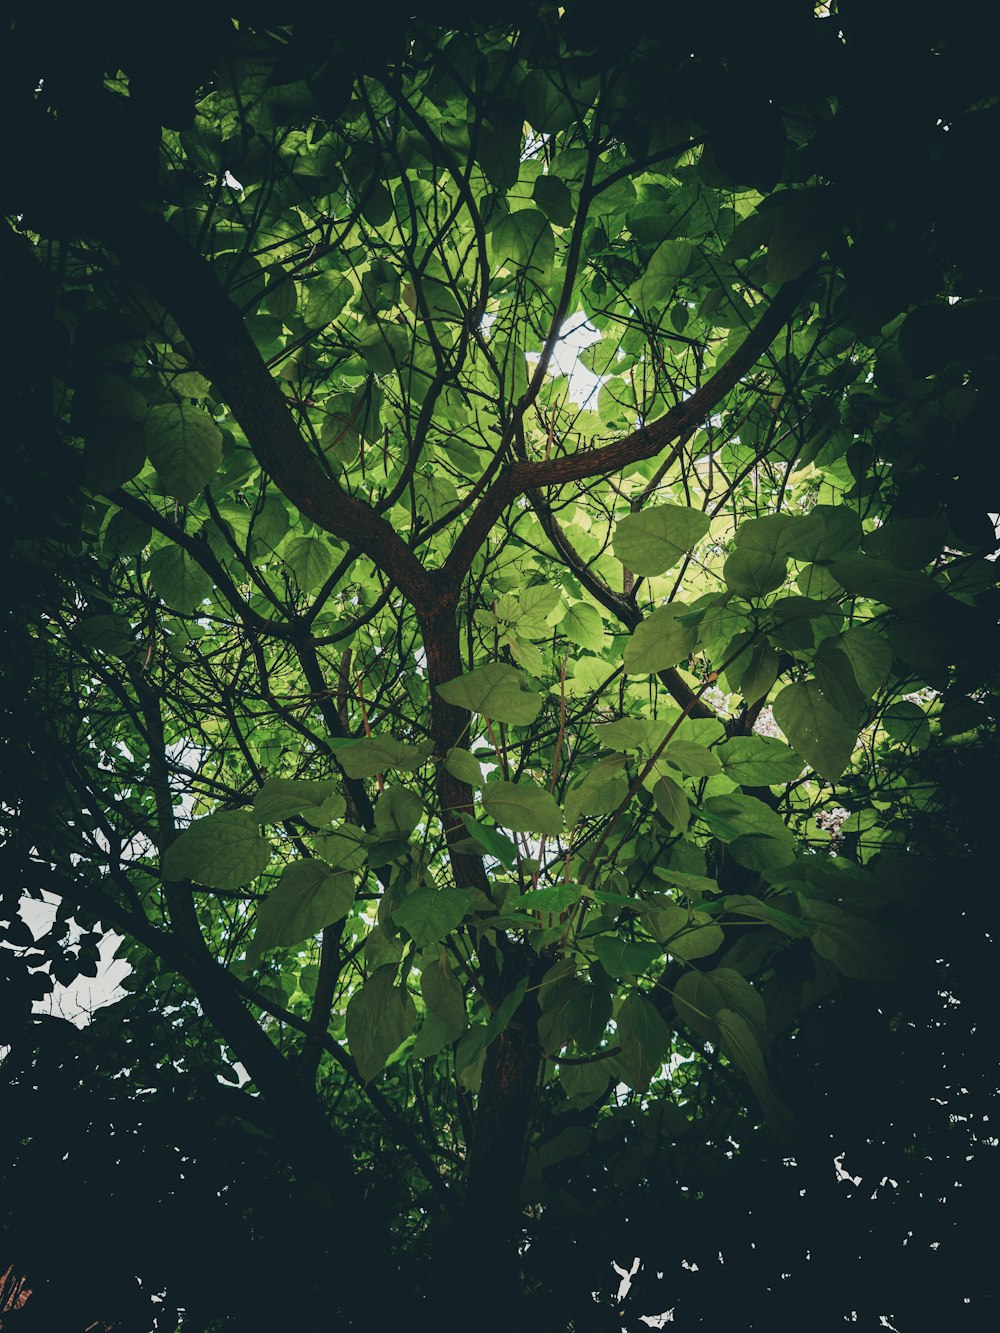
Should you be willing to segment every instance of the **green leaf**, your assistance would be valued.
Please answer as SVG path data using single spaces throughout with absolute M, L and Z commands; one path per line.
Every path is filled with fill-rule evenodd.
M 899 973 L 902 962 L 898 941 L 885 929 L 834 904 L 799 896 L 804 917 L 815 925 L 811 935 L 812 946 L 816 953 L 830 962 L 846 977 L 861 980 L 891 979 Z
M 174 882 L 189 879 L 211 888 L 234 891 L 248 884 L 263 872 L 269 862 L 271 850 L 269 842 L 261 836 L 255 819 L 247 813 L 222 811 L 197 819 L 168 847 L 161 860 L 161 873 L 166 881 Z
M 890 705 L 881 716 L 880 721 L 882 726 L 891 738 L 907 746 L 917 749 L 926 747 L 930 739 L 930 731 L 928 719 L 923 709 L 914 702 L 903 700 Z
M 432 741 L 413 745 L 400 742 L 390 736 L 357 738 L 338 747 L 336 753 L 338 763 L 348 777 L 355 779 L 370 777 L 388 770 L 413 771 L 422 767 L 433 747 Z
M 443 1020 L 457 1039 L 466 1028 L 468 1023 L 462 986 L 451 970 L 447 954 L 442 948 L 439 955 L 424 967 L 421 976 L 421 993 L 428 1010 Z
M 496 616 L 517 629 L 519 635 L 528 638 L 549 637 L 553 615 L 559 606 L 561 595 L 559 589 L 549 585 L 534 585 L 517 594 L 506 594 L 496 601 Z
M 269 778 L 254 798 L 253 811 L 255 819 L 262 823 L 279 823 L 296 816 L 317 813 L 317 808 L 325 805 L 335 791 L 335 784 L 329 780 L 290 779 Z M 341 797 L 338 802 L 341 815 L 347 809 Z M 326 816 L 323 822 L 329 822 L 337 814 L 324 812 Z
M 342 870 L 358 870 L 364 865 L 367 855 L 365 830 L 351 824 L 341 824 L 331 832 L 316 836 L 314 844 L 328 863 Z
M 422 887 L 410 892 L 392 912 L 393 921 L 407 931 L 416 944 L 422 948 L 441 940 L 458 926 L 471 906 L 472 896 L 468 890 L 449 887 L 438 889 Z
M 526 677 L 517 669 L 501 663 L 492 663 L 437 686 L 439 696 L 455 706 L 485 715 L 496 721 L 518 725 L 527 725 L 535 720 L 542 705 L 542 698 L 528 689 Z
M 797 516 L 782 514 L 771 514 L 759 518 L 743 520 L 736 529 L 734 540 L 737 549 L 746 553 L 754 552 L 760 554 L 780 555 L 785 552 L 797 529 L 801 527 L 804 520 Z
M 858 722 L 863 718 L 865 699 L 857 684 L 852 664 L 846 653 L 842 651 L 838 638 L 832 637 L 825 640 L 814 655 L 812 664 L 816 680 L 830 704 L 849 722 Z
M 867 555 L 905 569 L 921 569 L 932 561 L 940 554 L 944 544 L 944 536 L 941 523 L 937 519 L 925 518 L 892 519 L 865 536 L 862 542 L 862 548 Z
M 794 846 L 786 839 L 764 834 L 750 833 L 736 838 L 729 846 L 729 853 L 737 863 L 756 871 L 777 869 L 788 864 L 794 859 L 795 853 Z
M 773 926 L 782 933 L 791 938 L 800 938 L 809 933 L 809 929 L 803 921 L 751 895 L 728 895 L 725 900 L 726 912 L 731 911 L 739 915 L 746 916 Z
M 433 1058 L 454 1040 L 446 1023 L 437 1014 L 427 1011 L 424 1016 L 418 1033 L 412 1047 L 413 1056 L 418 1059 Z
M 767 212 L 769 239 L 768 243 L 767 282 L 784 283 L 801 276 L 833 242 L 837 234 L 830 193 L 822 187 L 813 187 L 805 190 L 783 191 L 778 197 L 778 206 Z
M 86 483 L 92 491 L 108 493 L 135 477 L 142 471 L 147 456 L 147 439 L 142 423 L 126 417 L 108 417 L 95 420 L 87 429 L 83 455 Z
M 830 567 L 830 572 L 849 593 L 869 597 L 892 607 L 906 607 L 934 596 L 941 591 L 940 586 L 929 576 L 921 572 L 900 568 L 886 560 L 877 560 L 860 554 L 835 560 Z
M 596 608 L 584 602 L 579 602 L 571 605 L 559 624 L 559 633 L 576 646 L 599 654 L 605 643 L 604 621 Z
M 445 768 L 453 776 L 475 788 L 480 788 L 483 783 L 483 774 L 481 764 L 471 752 L 462 748 L 454 747 L 448 751 L 445 760 Z
M 588 1126 L 576 1125 L 563 1130 L 539 1146 L 538 1159 L 543 1170 L 564 1161 L 568 1158 L 581 1155 L 589 1149 L 592 1143 L 591 1132 Z
M 541 787 L 523 780 L 516 783 L 504 781 L 491 781 L 483 788 L 482 803 L 488 814 L 500 825 L 513 831 L 528 832 L 558 836 L 563 830 L 563 818 L 562 811 L 552 795 Z
M 571 225 L 575 215 L 572 198 L 569 189 L 556 175 L 541 175 L 536 178 L 533 190 L 533 199 L 553 224 L 563 227 Z
M 724 579 L 729 590 L 748 599 L 759 598 L 779 588 L 785 580 L 787 569 L 787 558 L 782 554 L 774 554 L 752 549 L 738 549 L 728 556 L 724 566 Z
M 290 528 L 289 517 L 287 508 L 278 496 L 270 493 L 253 521 L 253 537 L 272 552 Z
M 848 723 L 826 698 L 817 682 L 811 680 L 787 685 L 774 700 L 773 713 L 775 720 L 794 748 L 819 775 L 832 782 L 838 779 L 849 764 L 858 736 L 858 728 Z
M 359 339 L 358 346 L 360 352 L 376 374 L 382 375 L 391 373 L 406 362 L 409 350 L 410 340 L 408 331 L 399 324 L 380 321 L 363 329 Z
M 844 557 L 857 550 L 862 534 L 860 518 L 856 512 L 844 506 L 818 505 L 786 535 L 785 548 L 788 554 L 799 560 L 807 562 L 827 562 Z
M 696 250 L 689 241 L 669 239 L 662 242 L 653 253 L 646 270 L 638 285 L 637 292 L 639 305 L 646 310 L 653 306 L 661 306 L 669 300 L 678 282 L 688 271 Z
M 519 95 L 524 105 L 527 119 L 534 130 L 550 134 L 566 129 L 580 119 L 590 100 L 585 90 L 580 90 L 580 104 L 567 91 L 563 71 L 537 68 L 529 71 L 520 86 Z
M 114 614 L 88 616 L 79 625 L 78 630 L 81 640 L 89 649 L 103 652 L 120 659 L 125 660 L 133 654 L 137 646 L 133 639 L 131 625 L 125 616 Z
M 803 768 L 803 761 L 790 747 L 777 738 L 757 736 L 732 738 L 715 750 L 726 776 L 743 786 L 761 786 L 786 783 L 796 780 Z
M 713 896 L 719 894 L 719 886 L 716 880 L 704 875 L 696 874 L 673 867 L 655 865 L 651 868 L 657 878 L 673 886 L 681 888 L 686 895 L 697 899 L 706 895 Z M 681 844 L 680 847 L 693 851 L 689 844 Z M 681 848 L 675 847 L 675 853 Z
M 704 745 L 691 741 L 674 738 L 670 743 L 663 755 L 663 759 L 686 775 L 696 777 L 713 776 L 721 773 L 721 764 L 716 752 Z
M 514 1014 L 520 1006 L 527 991 L 529 981 L 529 977 L 522 977 L 512 991 L 506 995 L 486 1025 L 485 1040 L 487 1045 L 498 1037 L 507 1027 Z
M 724 938 L 721 928 L 712 922 L 706 913 L 688 909 L 676 904 L 668 904 L 651 907 L 644 913 L 644 922 L 670 954 L 685 961 L 712 955 L 723 944 Z
M 658 779 L 653 787 L 652 794 L 658 811 L 672 826 L 683 832 L 687 829 L 690 819 L 690 806 L 687 796 L 681 787 L 669 777 L 664 776 Z
M 401 960 L 404 949 L 402 937 L 391 937 L 380 927 L 376 926 L 365 938 L 363 947 L 366 966 L 373 970 L 389 962 L 397 963 Z
M 484 851 L 509 869 L 515 866 L 517 859 L 517 851 L 516 844 L 499 830 L 482 824 L 463 812 L 461 818 L 471 838 Z
M 724 1008 L 716 1012 L 715 1019 L 719 1029 L 722 1049 L 727 1058 L 745 1074 L 761 1107 L 765 1119 L 772 1131 L 783 1137 L 790 1132 L 791 1113 L 775 1092 L 768 1076 L 760 1043 L 754 1029 L 743 1014 Z
M 538 1026 L 539 1043 L 547 1054 L 554 1054 L 566 1043 L 570 1035 L 566 1017 L 569 1000 L 574 991 L 588 984 L 576 971 L 576 965 L 573 959 L 563 957 L 547 970 L 542 979 L 538 992 L 540 1015 Z
M 632 573 L 644 575 L 659 575 L 673 567 L 709 530 L 710 521 L 707 515 L 698 510 L 685 506 L 668 504 L 649 508 L 621 519 L 616 527 L 613 546 L 615 555 Z
M 836 640 L 850 662 L 857 685 L 866 698 L 872 698 L 885 681 L 892 664 L 892 650 L 887 640 L 874 628 L 860 626 L 850 628 Z
M 416 1024 L 416 1009 L 405 988 L 396 984 L 396 965 L 391 963 L 378 968 L 352 997 L 346 1010 L 346 1032 L 348 1045 L 362 1079 L 368 1083 L 384 1067 L 388 1059 L 411 1034 Z
M 625 776 L 625 762 L 620 756 L 614 755 L 598 760 L 586 773 L 582 781 L 577 782 L 566 794 L 564 809 L 567 828 L 571 828 L 584 815 L 592 816 L 612 813 L 626 797 L 629 785 Z
M 551 273 L 554 257 L 554 240 L 551 228 L 544 213 L 535 208 L 523 208 L 509 214 L 491 231 L 489 239 L 490 249 L 495 265 L 525 269 L 536 281 L 545 281 Z
M 683 624 L 679 618 L 688 609 L 680 603 L 672 603 L 656 609 L 639 624 L 627 644 L 623 656 L 625 671 L 630 675 L 650 674 L 676 665 L 690 656 L 697 642 L 697 631 L 695 627 Z
M 332 572 L 337 558 L 337 548 L 325 537 L 300 536 L 291 539 L 284 548 L 282 555 L 294 575 L 301 592 L 312 592 L 319 590 Z
M 501 103 L 497 108 L 491 107 L 489 112 L 490 122 L 480 125 L 476 157 L 491 182 L 504 191 L 510 190 L 517 182 L 521 158 L 523 111 L 516 103 Z
M 264 303 L 267 313 L 282 321 L 287 321 L 290 316 L 294 314 L 298 301 L 298 284 L 280 270 L 272 271 L 265 293 Z M 320 275 L 324 277 L 333 275 Z
M 763 801 L 746 793 L 734 792 L 706 798 L 703 809 L 725 823 L 729 833 L 717 835 L 728 841 L 744 835 L 761 835 L 790 843 L 794 843 L 794 837 L 779 814 Z
M 560 1064 L 559 1069 L 560 1081 L 572 1105 L 581 1109 L 598 1101 L 606 1093 L 610 1080 L 610 1075 L 607 1066 L 608 1062 L 603 1060 L 590 1063 L 576 1064 Z
M 386 787 L 376 805 L 374 813 L 376 829 L 407 834 L 413 831 L 424 817 L 425 813 L 421 799 L 416 793 L 401 787 Z
M 609 723 L 597 723 L 594 728 L 595 733 L 602 745 L 623 752 L 635 750 L 648 755 L 657 748 L 664 738 L 666 729 L 660 723 L 644 718 L 628 717 Z
M 145 420 L 146 439 L 149 456 L 167 493 L 183 504 L 192 500 L 217 472 L 222 459 L 222 434 L 216 422 L 202 409 L 189 404 L 164 404 L 151 409 Z
M 617 1015 L 617 1038 L 622 1047 L 621 1070 L 627 1084 L 638 1092 L 647 1092 L 652 1078 L 664 1062 L 670 1046 L 670 1031 L 654 1005 L 641 994 L 633 993 L 625 999 Z
M 581 893 L 580 886 L 575 884 L 562 884 L 529 891 L 517 896 L 508 896 L 505 906 L 521 911 L 552 913 L 559 914 L 576 906 L 579 901 Z
M 662 951 L 657 943 L 642 941 L 630 942 L 613 935 L 599 935 L 594 940 L 594 950 L 597 957 L 607 972 L 612 976 L 639 975 L 661 957 Z
M 566 1024 L 575 1043 L 584 1052 L 593 1052 L 600 1045 L 612 1013 L 612 997 L 607 990 L 587 983 L 571 993 L 566 1008 Z
M 721 967 L 707 972 L 689 971 L 678 979 L 673 991 L 678 1016 L 697 1033 L 710 1041 L 718 1042 L 719 1029 L 714 1017 L 720 1010 L 727 1009 L 742 1015 L 760 1043 L 765 1043 L 767 1031 L 767 1016 L 763 1000 L 759 994 L 741 974 L 732 969 Z
M 733 661 L 726 671 L 726 675 L 734 688 L 739 690 L 747 706 L 767 697 L 777 678 L 779 658 L 777 653 L 766 641 L 758 641 Z M 725 656 L 730 656 L 735 647 L 731 644 Z
M 118 510 L 111 516 L 103 535 L 103 549 L 112 555 L 125 556 L 140 553 L 149 543 L 152 533 L 151 526 L 143 519 L 123 510 Z
M 251 951 L 256 958 L 267 949 L 294 945 L 316 936 L 320 931 L 344 917 L 353 905 L 356 889 L 355 879 L 352 873 L 335 871 L 325 862 L 316 857 L 292 862 L 285 867 L 278 883 L 258 905 L 256 930 Z
M 341 274 L 331 271 L 325 271 L 310 277 L 306 286 L 306 298 L 304 320 L 309 328 L 314 329 L 322 327 L 336 319 L 353 295 L 354 289 L 350 281 Z M 271 311 L 282 319 L 291 311 Z M 290 282 L 283 285 L 290 288 L 294 295 L 294 284 Z
M 180 547 L 171 545 L 152 552 L 147 563 L 153 591 L 173 610 L 183 613 L 194 612 L 212 593 L 212 579 L 192 557 Z

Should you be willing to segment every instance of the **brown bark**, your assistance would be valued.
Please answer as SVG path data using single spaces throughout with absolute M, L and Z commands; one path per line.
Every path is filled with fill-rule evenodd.
M 556 486 L 598 475 L 617 473 L 630 464 L 655 456 L 671 442 L 707 418 L 725 396 L 756 363 L 796 309 L 812 277 L 812 271 L 783 286 L 737 350 L 702 387 L 655 422 L 646 424 L 622 439 L 594 449 L 584 450 L 535 462 L 518 462 L 508 467 L 486 491 L 456 539 L 443 568 L 448 575 L 463 574 L 496 522 L 516 497 L 543 486 Z

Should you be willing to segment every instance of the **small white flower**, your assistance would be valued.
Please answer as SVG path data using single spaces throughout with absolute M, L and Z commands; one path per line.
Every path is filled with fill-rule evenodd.
M 761 710 L 753 726 L 753 732 L 762 736 L 783 739 L 783 734 L 774 719 L 773 711 L 770 705 L 765 705 Z

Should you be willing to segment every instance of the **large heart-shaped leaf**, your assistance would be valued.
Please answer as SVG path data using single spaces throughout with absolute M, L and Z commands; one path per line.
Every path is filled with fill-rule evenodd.
M 264 871 L 270 858 L 270 843 L 261 836 L 255 818 L 242 811 L 227 812 L 222 811 L 198 819 L 168 847 L 162 858 L 161 868 L 164 879 L 170 881 L 190 879 L 208 887 L 232 891 L 248 884 Z
M 527 725 L 534 721 L 542 705 L 542 698 L 528 690 L 526 677 L 515 668 L 501 663 L 492 663 L 439 685 L 437 689 L 442 698 L 458 707 L 482 714 L 498 721 L 518 725 Z
M 671 504 L 649 508 L 621 519 L 616 527 L 613 552 L 632 573 L 658 576 L 671 568 L 709 531 L 710 521 L 707 515 L 691 507 Z
M 346 915 L 354 900 L 356 886 L 353 874 L 335 870 L 317 857 L 295 861 L 286 866 L 277 885 L 261 902 L 257 911 L 257 928 L 253 943 L 254 956 L 270 948 L 294 945 L 311 938 Z

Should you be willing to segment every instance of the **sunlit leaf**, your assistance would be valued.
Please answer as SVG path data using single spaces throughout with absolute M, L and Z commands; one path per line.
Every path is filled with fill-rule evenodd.
M 501 722 L 523 725 L 531 723 L 541 709 L 542 699 L 528 689 L 525 676 L 516 669 L 500 663 L 492 663 L 438 686 L 438 693 L 448 702 L 470 711 L 480 713 Z
M 334 870 L 326 863 L 316 858 L 295 861 L 286 866 L 276 887 L 272 889 L 258 906 L 256 931 L 252 949 L 256 957 L 266 949 L 297 944 L 314 936 L 324 928 L 345 916 L 354 900 L 356 886 L 353 874 Z
M 367 1083 L 381 1071 L 389 1057 L 413 1031 L 416 1023 L 416 1009 L 405 988 L 396 983 L 396 965 L 388 964 L 376 970 L 351 998 L 346 1010 L 346 1030 L 348 1045 L 362 1079 Z
M 489 781 L 483 789 L 482 801 L 485 809 L 498 824 L 514 831 L 559 835 L 563 828 L 563 813 L 549 792 L 522 779 L 521 782 Z
M 248 884 L 266 869 L 271 851 L 268 841 L 260 835 L 256 819 L 241 811 L 222 811 L 196 820 L 169 846 L 163 856 L 161 869 L 164 879 L 171 881 L 189 879 L 212 888 L 233 891 Z
M 622 518 L 615 529 L 614 553 L 633 573 L 647 575 L 661 574 L 672 567 L 709 531 L 709 517 L 699 510 L 679 505 L 659 505 Z

